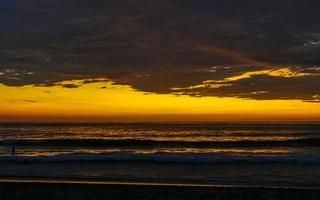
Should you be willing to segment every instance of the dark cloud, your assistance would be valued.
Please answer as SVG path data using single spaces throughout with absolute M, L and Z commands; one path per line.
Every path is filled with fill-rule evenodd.
M 95 78 L 108 78 L 119 84 L 127 84 L 139 90 L 160 93 L 171 93 L 173 88 L 185 88 L 202 83 L 207 80 L 221 80 L 253 71 L 278 69 L 289 67 L 294 71 L 315 73 L 313 69 L 320 65 L 320 29 L 318 8 L 320 4 L 318 0 L 271 0 L 265 1 L 243 0 L 159 0 L 155 1 L 145 0 L 33 0 L 2 0 L 0 6 L 0 32 L 0 83 L 12 86 L 31 84 L 46 86 L 54 86 L 61 81 L 77 79 L 95 80 Z M 199 89 L 195 91 L 199 96 L 233 96 L 258 99 L 284 99 L 292 98 L 315 101 L 312 97 L 319 94 L 318 75 L 312 75 L 297 77 L 278 77 L 267 75 L 258 75 L 231 82 L 221 88 Z M 74 88 L 79 85 L 66 84 L 61 87 Z M 183 90 L 179 92 L 191 94 L 190 90 Z
M 78 88 L 79 86 L 75 84 L 60 84 L 62 87 L 67 88 Z
M 27 100 L 23 100 L 24 102 L 31 103 L 37 103 L 39 101 Z
M 14 103 L 18 102 L 19 103 L 23 102 L 26 103 L 38 103 L 38 101 L 31 100 L 25 99 L 20 100 L 22 99 L 12 99 L 10 100 L 9 101 L 9 102 Z
M 75 80 L 71 80 L 68 82 L 49 83 L 45 83 L 37 84 L 33 85 L 36 87 L 40 86 L 43 87 L 48 87 L 59 86 L 64 88 L 68 88 L 72 89 L 73 88 L 77 88 L 85 84 L 95 83 L 100 82 L 105 82 L 110 80 L 98 78 L 96 79 L 91 79 Z

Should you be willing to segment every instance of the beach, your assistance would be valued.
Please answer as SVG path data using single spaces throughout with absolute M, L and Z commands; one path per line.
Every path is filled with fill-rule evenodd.
M 169 200 L 178 199 L 190 200 L 197 199 L 201 199 L 222 200 L 226 199 L 248 200 L 252 199 L 267 200 L 271 199 L 292 200 L 298 200 L 303 199 L 314 200 L 319 199 L 319 194 L 320 190 L 312 189 L 304 189 L 276 188 L 242 187 L 220 187 L 192 186 L 152 185 L 143 184 L 139 185 L 136 185 L 128 183 L 122 184 L 112 183 L 114 184 L 105 184 L 67 183 L 33 182 L 23 183 L 7 181 L 9 182 L 0 182 L 0 196 L 2 200 L 31 200 L 35 199 L 48 200 L 55 199 L 78 200 L 104 199 L 121 200 L 125 199 L 132 200 L 150 199 L 155 200 L 165 199 Z
M 82 162 L 62 162 L 58 163 L 34 162 L 0 162 L 0 179 L 14 178 L 23 179 L 45 179 L 64 180 L 66 179 L 88 181 L 103 181 L 137 182 L 160 183 L 204 184 L 217 185 L 222 185 L 264 187 L 310 188 L 320 188 L 320 173 L 318 164 L 300 164 L 266 163 L 193 163 L 185 163 L 132 161 L 124 161 Z

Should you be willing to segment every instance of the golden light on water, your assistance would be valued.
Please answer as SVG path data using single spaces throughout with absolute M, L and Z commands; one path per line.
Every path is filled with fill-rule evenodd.
M 29 85 L 21 87 L 16 87 L 0 85 L 0 118 L 14 120 L 49 120 L 67 119 L 73 121 L 83 120 L 110 121 L 184 121 L 204 121 L 227 120 L 290 120 L 294 119 L 301 120 L 316 120 L 320 119 L 320 104 L 304 102 L 299 100 L 254 100 L 235 98 L 201 97 L 193 97 L 185 95 L 163 94 L 146 93 L 138 91 L 127 85 L 118 85 L 108 80 L 84 84 L 82 80 L 74 80 L 72 81 L 65 81 L 51 87 Z M 63 85 L 76 85 L 79 87 L 71 88 L 63 87 Z

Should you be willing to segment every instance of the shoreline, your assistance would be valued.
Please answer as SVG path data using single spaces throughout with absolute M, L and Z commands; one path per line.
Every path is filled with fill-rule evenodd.
M 96 179 L 88 180 L 83 179 L 59 178 L 25 177 L 0 177 L 0 184 L 12 184 L 16 183 L 21 184 L 60 184 L 65 185 L 69 184 L 74 185 L 89 185 L 122 186 L 142 186 L 146 187 L 150 186 L 163 187 L 182 187 L 193 188 L 191 187 L 198 188 L 218 188 L 233 189 L 231 188 L 240 189 L 283 189 L 288 190 L 286 189 L 293 190 L 319 190 L 320 192 L 320 187 L 294 186 L 287 186 L 265 185 L 256 185 L 234 184 L 216 184 L 196 183 L 166 182 L 146 181 L 114 180 L 100 180 Z
M 224 164 L 184 164 L 144 163 L 135 163 L 127 162 L 123 163 L 113 162 L 108 163 L 55 163 L 0 163 L 0 178 L 3 182 L 8 181 L 26 181 L 30 182 L 49 181 L 72 181 L 86 183 L 86 182 L 95 183 L 106 183 L 113 184 L 117 182 L 124 184 L 133 183 L 144 184 L 142 183 L 163 184 L 177 184 L 181 185 L 188 184 L 192 186 L 209 186 L 213 187 L 222 186 L 237 187 L 247 187 L 294 188 L 320 188 L 320 171 L 318 173 L 319 165 L 283 165 L 279 164 L 257 165 L 240 164 L 236 165 Z M 304 173 L 308 176 L 296 176 L 303 170 L 310 173 Z M 285 178 L 280 175 L 286 174 Z

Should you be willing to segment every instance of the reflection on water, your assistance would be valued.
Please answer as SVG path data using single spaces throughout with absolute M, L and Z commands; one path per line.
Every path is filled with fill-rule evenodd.
M 147 139 L 158 140 L 181 141 L 235 141 L 252 140 L 256 141 L 275 140 L 284 140 L 304 138 L 319 136 L 320 125 L 241 125 L 243 124 L 233 125 L 228 124 L 220 125 L 164 125 L 158 124 L 160 125 L 68 125 L 48 125 L 44 126 L 38 125 L 0 125 L 0 139 L 46 139 L 83 139 L 87 138 L 112 139 L 138 139 L 142 140 Z
M 63 125 L 59 124 L 45 125 L 12 125 L 0 125 L 0 155 L 7 156 L 11 154 L 10 150 L 12 146 L 16 146 L 16 156 L 59 156 L 92 155 L 164 155 L 180 157 L 193 155 L 195 160 L 198 157 L 205 156 L 210 158 L 223 157 L 247 157 L 316 156 L 320 156 L 320 150 L 317 145 L 309 146 L 302 143 L 298 146 L 287 145 L 290 140 L 313 139 L 320 138 L 320 125 L 314 125 L 262 124 L 255 125 L 243 124 L 205 124 L 185 125 L 181 124 L 177 125 L 159 124 L 138 124 L 116 125 L 112 124 L 86 125 Z M 284 141 L 280 144 L 274 145 L 270 145 L 269 141 Z M 139 141 L 152 141 L 152 143 L 142 143 Z M 258 143 L 245 143 L 249 141 L 260 142 Z M 225 142 L 219 145 L 214 142 Z M 131 140 L 124 143 L 119 143 L 126 140 Z M 237 145 L 229 142 L 238 142 Z M 172 141 L 177 142 L 172 145 Z
M 96 148 L 89 149 L 73 148 L 63 148 L 61 147 L 57 148 L 31 147 L 19 146 L 16 152 L 15 156 L 49 156 L 64 155 L 89 154 L 113 154 L 117 153 L 138 154 L 164 154 L 162 153 L 171 154 L 196 153 L 197 154 L 207 154 L 212 153 L 212 155 L 216 154 L 221 153 L 232 155 L 236 155 L 249 156 L 251 155 L 260 156 L 287 155 L 291 153 L 298 153 L 302 151 L 302 149 L 294 148 L 262 148 L 258 149 L 244 148 L 174 148 L 142 149 L 137 149 L 115 148 L 106 148 L 102 149 Z M 0 150 L 0 155 L 11 155 L 11 148 L 1 147 Z
M 258 186 L 264 185 L 295 186 L 319 186 L 320 152 L 320 125 L 281 125 L 263 124 L 257 125 L 233 124 L 163 125 L 159 124 L 121 125 L 0 125 L 0 176 L 27 177 L 94 179 L 103 180 L 135 180 L 201 183 L 207 183 L 250 184 Z M 11 149 L 14 145 L 17 153 L 12 157 Z

